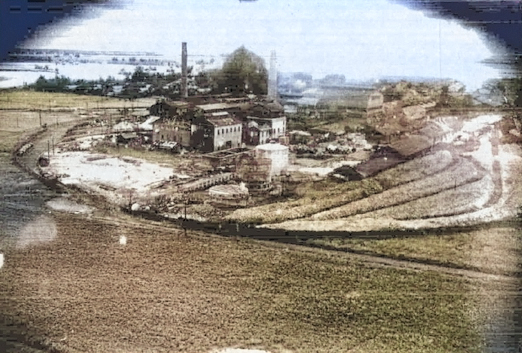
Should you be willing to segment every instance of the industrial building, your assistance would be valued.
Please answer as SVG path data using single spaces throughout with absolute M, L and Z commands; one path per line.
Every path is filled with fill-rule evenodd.
M 229 112 L 215 112 L 202 117 L 196 118 L 191 125 L 191 145 L 195 148 L 203 152 L 208 152 L 217 151 L 222 149 L 239 148 L 242 144 L 242 122 L 234 117 Z
M 198 101 L 206 104 L 196 104 L 192 102 L 178 101 L 160 101 L 149 108 L 150 114 L 159 117 L 152 122 L 152 143 L 169 142 L 175 142 L 184 148 L 194 148 L 203 152 L 210 152 L 228 148 L 237 148 L 247 144 L 253 146 L 270 142 L 286 135 L 286 118 L 282 106 L 272 101 L 253 100 L 247 97 L 232 98 L 216 97 L 198 97 Z

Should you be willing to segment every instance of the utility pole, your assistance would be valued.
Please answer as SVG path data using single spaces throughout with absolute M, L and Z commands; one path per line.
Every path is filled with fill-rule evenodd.
M 188 198 L 185 194 L 184 203 L 184 232 L 185 238 L 187 235 L 187 231 L 186 227 L 187 227 L 186 223 L 187 219 L 187 208 Z
M 42 121 L 41 112 L 41 108 L 39 111 L 39 118 L 40 128 L 42 125 Z

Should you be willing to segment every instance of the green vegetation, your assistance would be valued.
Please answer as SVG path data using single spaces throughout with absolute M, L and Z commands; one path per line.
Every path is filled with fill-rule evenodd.
M 452 233 L 438 234 L 432 230 L 425 232 L 418 230 L 418 237 L 400 237 L 380 240 L 366 239 L 342 239 L 338 238 L 310 240 L 309 244 L 324 245 L 342 250 L 353 250 L 382 255 L 393 258 L 404 259 L 414 259 L 420 261 L 433 261 L 443 264 L 473 269 L 488 273 L 508 275 L 513 275 L 517 268 L 518 258 L 521 247 L 520 242 L 522 235 L 517 229 L 506 227 L 486 227 L 488 228 L 465 231 L 456 231 Z
M 242 46 L 229 55 L 224 64 L 221 70 L 217 70 L 211 74 L 217 85 L 217 92 L 223 92 L 242 93 L 267 94 L 268 73 L 263 59 L 249 50 Z
M 471 289 L 465 282 L 434 273 L 418 273 L 393 269 L 379 269 L 318 255 L 307 255 L 291 252 L 284 255 L 253 259 L 246 264 L 247 270 L 251 269 L 252 276 L 243 288 L 254 295 L 256 311 L 252 317 L 251 330 L 256 330 L 287 348 L 302 352 L 314 351 L 329 352 L 349 351 L 368 352 L 478 352 L 479 338 L 469 317 L 468 308 L 475 303 L 468 299 L 465 293 Z
M 48 79 L 41 75 L 35 83 L 26 87 L 40 92 L 66 92 L 84 95 L 109 96 L 116 96 L 120 98 L 132 100 L 139 98 L 148 97 L 152 95 L 161 95 L 175 98 L 180 96 L 180 74 L 170 73 L 165 74 L 161 73 L 152 73 L 145 70 L 142 66 L 137 66 L 133 72 L 125 72 L 125 78 L 120 80 L 110 76 L 106 79 L 100 78 L 96 80 L 83 80 L 85 79 L 73 80 L 64 76 L 57 76 Z

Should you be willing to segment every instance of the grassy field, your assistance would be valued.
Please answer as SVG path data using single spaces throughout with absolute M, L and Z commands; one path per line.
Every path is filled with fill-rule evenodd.
M 155 103 L 155 99 L 139 99 L 132 102 L 126 101 L 120 99 L 97 96 L 80 95 L 69 93 L 60 93 L 40 92 L 25 90 L 0 90 L 0 109 L 38 110 L 40 109 L 44 110 L 64 108 L 94 109 L 101 108 L 121 108 L 126 107 L 128 108 L 145 105 L 149 106 Z
M 443 264 L 454 265 L 478 270 L 483 272 L 495 274 L 512 275 L 518 270 L 518 259 L 522 247 L 521 243 L 522 235 L 515 227 L 500 227 L 487 228 L 441 235 L 435 234 L 427 234 L 417 238 L 398 238 L 378 240 L 344 239 L 331 239 L 311 240 L 311 244 L 332 246 L 339 249 L 365 251 L 394 258 L 406 258 L 424 261 L 435 261 Z
M 311 216 L 319 212 L 344 205 L 353 202 L 382 191 L 381 187 L 378 183 L 371 179 L 342 183 L 338 183 L 326 180 L 321 182 L 309 183 L 299 188 L 300 198 L 292 201 L 281 202 L 244 209 L 240 209 L 235 211 L 226 217 L 227 220 L 242 222 L 265 223 L 276 223 Z
M 104 351 L 207 352 L 215 348 L 232 347 L 269 349 L 273 352 L 347 352 L 479 352 L 480 338 L 469 313 L 476 304 L 469 296 L 476 286 L 463 280 L 435 273 L 370 267 L 342 257 L 333 257 L 321 252 L 304 252 L 268 247 L 253 242 L 192 235 L 187 238 L 179 236 L 180 230 L 171 231 L 144 224 L 139 227 L 128 224 L 116 226 L 66 215 L 54 215 L 58 236 L 51 244 L 5 252 L 6 264 L 0 273 L 0 289 L 7 320 L 20 325 L 25 323 L 35 342 L 43 342 L 65 352 L 97 352 Z M 117 241 L 121 235 L 127 236 L 127 246 L 121 246 Z
M 10 153 L 18 141 L 21 135 L 20 133 L 15 132 L 1 131 L 0 129 L 0 152 L 9 153 Z

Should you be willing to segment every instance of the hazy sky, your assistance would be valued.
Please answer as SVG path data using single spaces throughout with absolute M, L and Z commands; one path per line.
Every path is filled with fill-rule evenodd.
M 485 79 L 498 76 L 498 71 L 479 63 L 493 54 L 476 32 L 461 26 L 456 22 L 425 17 L 424 13 L 384 0 L 314 1 L 259 0 L 255 2 L 241 2 L 237 0 L 122 0 L 123 8 L 105 8 L 94 10 L 94 16 L 50 28 L 40 35 L 41 40 L 29 45 L 48 48 L 115 51 L 152 51 L 179 60 L 181 41 L 188 41 L 188 50 L 192 60 L 226 54 L 243 45 L 269 61 L 270 51 L 276 50 L 280 71 L 306 71 L 318 78 L 330 73 L 344 74 L 349 79 L 366 79 L 388 76 L 450 77 L 462 81 L 470 88 L 477 88 Z

